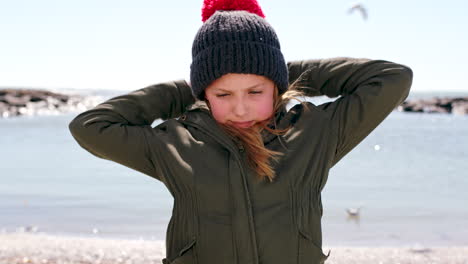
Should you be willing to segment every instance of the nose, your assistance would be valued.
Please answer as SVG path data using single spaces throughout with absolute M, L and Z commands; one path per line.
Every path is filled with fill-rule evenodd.
M 240 117 L 245 117 L 248 112 L 248 105 L 246 101 L 242 98 L 240 98 L 234 102 L 233 108 L 233 112 L 235 116 Z

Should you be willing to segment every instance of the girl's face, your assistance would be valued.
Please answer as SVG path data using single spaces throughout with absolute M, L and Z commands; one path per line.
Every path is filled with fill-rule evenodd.
M 229 124 L 241 128 L 247 128 L 252 126 L 256 123 L 267 119 L 271 117 L 273 113 L 274 94 L 275 86 L 274 82 L 263 76 L 252 74 L 247 74 L 229 73 L 219 78 L 209 85 L 205 90 L 205 97 L 209 104 L 213 116 L 217 122 L 224 124 Z

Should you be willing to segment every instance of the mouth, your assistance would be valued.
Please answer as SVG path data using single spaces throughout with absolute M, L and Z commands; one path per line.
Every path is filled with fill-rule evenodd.
M 254 121 L 238 122 L 231 121 L 232 124 L 237 127 L 243 128 L 247 128 L 253 125 L 254 123 Z

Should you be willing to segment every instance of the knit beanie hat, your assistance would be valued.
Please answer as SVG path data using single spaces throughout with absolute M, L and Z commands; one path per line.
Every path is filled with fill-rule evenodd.
M 198 99 L 203 100 L 205 88 L 215 80 L 228 73 L 245 73 L 261 75 L 271 79 L 277 86 L 280 94 L 284 93 L 288 86 L 288 73 L 285 61 L 280 49 L 280 43 L 274 30 L 268 22 L 264 19 L 264 15 L 256 0 L 204 0 L 202 11 L 202 19 L 204 23 L 196 34 L 192 48 L 192 60 L 190 76 L 191 87 L 194 95 Z

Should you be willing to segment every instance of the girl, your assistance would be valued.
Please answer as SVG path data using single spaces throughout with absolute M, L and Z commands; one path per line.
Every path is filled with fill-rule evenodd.
M 321 192 L 327 180 L 329 170 L 372 131 L 399 104 L 407 97 L 412 81 L 412 71 L 406 66 L 382 60 L 343 58 L 297 61 L 285 63 L 275 31 L 266 21 L 256 1 L 205 1 L 203 16 L 204 22 L 193 42 L 190 84 L 183 80 L 164 82 L 112 98 L 77 116 L 69 125 L 72 135 L 83 148 L 98 157 L 116 162 L 148 175 L 164 183 L 174 198 L 174 207 L 167 231 L 165 264 L 214 263 L 264 264 L 287 263 L 323 263 L 329 257 L 322 252 L 321 218 L 322 212 Z M 340 97 L 336 101 L 317 105 L 302 101 L 287 111 L 285 105 L 292 98 L 298 95 Z M 166 121 L 153 128 L 151 124 L 158 117 Z

